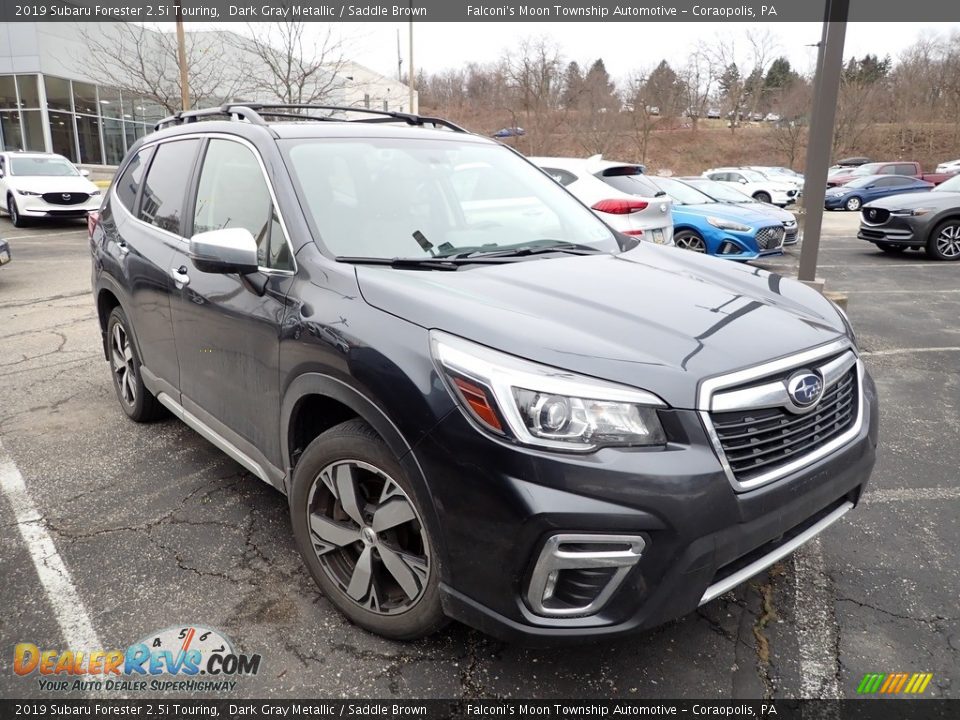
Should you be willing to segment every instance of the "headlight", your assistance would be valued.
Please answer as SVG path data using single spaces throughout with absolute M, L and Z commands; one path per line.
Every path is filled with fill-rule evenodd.
M 727 230 L 738 232 L 748 232 L 752 229 L 748 226 L 732 221 L 714 217 L 708 217 L 707 222 L 711 225 L 717 228 Z
M 40 196 L 41 194 L 42 193 L 23 190 L 17 190 L 16 192 L 21 195 L 24 196 Z
M 99 196 L 101 195 L 101 191 L 98 189 L 90 192 L 89 195 L 92 197 Z
M 665 444 L 666 438 L 655 408 L 666 406 L 661 399 L 648 392 L 588 377 L 521 359 L 439 331 L 431 331 L 431 352 L 450 390 L 477 423 L 487 430 L 526 445 L 559 450 L 587 452 L 606 446 L 652 446 Z
M 839 306 L 836 302 L 830 300 L 831 303 L 840 316 L 845 327 L 846 333 L 848 338 L 856 349 L 859 350 L 855 332 L 850 321 L 849 317 L 844 309 Z
M 914 209 L 891 211 L 891 215 L 900 217 L 921 216 L 934 211 L 934 208 L 916 208 Z

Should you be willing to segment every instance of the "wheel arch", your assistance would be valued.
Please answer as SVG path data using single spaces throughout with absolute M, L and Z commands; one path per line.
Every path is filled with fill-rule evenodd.
M 930 224 L 930 228 L 927 234 L 927 240 L 928 242 L 933 239 L 938 228 L 946 222 L 956 222 L 960 223 L 960 208 L 952 208 L 943 215 L 943 216 L 935 218 Z

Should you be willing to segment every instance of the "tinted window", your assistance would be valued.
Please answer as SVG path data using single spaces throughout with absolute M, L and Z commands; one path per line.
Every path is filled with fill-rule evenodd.
M 609 175 L 605 174 L 599 177 L 607 184 L 623 192 L 638 196 L 649 197 L 655 197 L 661 191 L 646 178 L 640 174 L 636 174 L 628 175 L 624 174 L 618 175 Z
M 227 140 L 212 139 L 209 144 L 204 159 L 198 186 L 193 229 L 193 234 L 228 228 L 244 228 L 252 234 L 258 244 L 258 262 L 263 268 L 292 269 L 291 256 L 261 167 L 254 153 L 242 144 Z
M 914 181 L 912 177 L 891 177 L 887 184 L 890 186 L 901 186 L 912 185 Z
M 135 205 L 136 199 L 150 155 L 151 149 L 140 150 L 132 159 L 121 177 L 116 181 L 115 192 L 120 201 L 131 213 L 135 213 Z
M 914 176 L 916 168 L 913 164 L 900 164 L 896 166 L 896 172 L 897 174 Z
M 565 187 L 571 184 L 577 180 L 577 176 L 570 172 L 562 169 L 544 167 L 543 170 L 558 183 Z
M 164 143 L 157 147 L 144 184 L 138 217 L 145 222 L 172 233 L 181 235 L 181 220 L 185 189 L 188 183 L 196 153 L 199 146 L 199 140 L 184 140 Z

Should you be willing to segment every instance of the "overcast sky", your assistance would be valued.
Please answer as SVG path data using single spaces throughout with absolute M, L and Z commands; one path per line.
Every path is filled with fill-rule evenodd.
M 817 49 L 805 45 L 819 42 L 821 23 L 668 23 L 664 22 L 648 23 L 473 23 L 423 23 L 414 25 L 414 58 L 416 67 L 431 71 L 459 67 L 470 61 L 491 61 L 499 57 L 504 48 L 514 45 L 523 37 L 542 35 L 557 42 L 567 60 L 588 61 L 601 57 L 614 79 L 624 79 L 630 72 L 654 65 L 663 57 L 676 67 L 683 64 L 692 46 L 699 40 L 709 41 L 719 35 L 741 35 L 751 28 L 767 29 L 777 38 L 779 53 L 787 56 L 795 67 L 805 72 L 814 68 Z M 848 27 L 844 56 L 874 53 L 896 55 L 921 37 L 960 31 L 960 23 L 930 25 L 903 23 L 851 23 Z M 354 59 L 384 74 L 396 76 L 397 56 L 397 30 L 400 29 L 401 51 L 406 64 L 408 24 L 404 23 L 343 23 L 344 33 L 353 37 Z

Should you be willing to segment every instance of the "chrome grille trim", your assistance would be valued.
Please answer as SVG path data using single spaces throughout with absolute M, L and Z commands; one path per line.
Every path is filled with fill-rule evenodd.
M 728 480 L 736 492 L 744 492 L 755 489 L 786 476 L 834 452 L 851 441 L 860 433 L 863 423 L 863 386 L 864 366 L 847 341 L 841 340 L 808 351 L 733 373 L 708 379 L 702 382 L 698 394 L 698 410 L 706 432 Z M 810 452 L 758 475 L 745 480 L 738 479 L 727 458 L 710 413 L 778 407 L 786 407 L 785 403 L 775 402 L 773 385 L 781 382 L 760 384 L 750 388 L 738 389 L 723 393 L 726 388 L 733 388 L 793 369 L 812 366 L 817 368 L 824 377 L 825 388 L 838 383 L 851 368 L 856 367 L 857 414 L 851 426 L 838 436 Z M 745 404 L 733 405 L 735 400 Z M 785 389 L 782 398 L 787 399 Z

